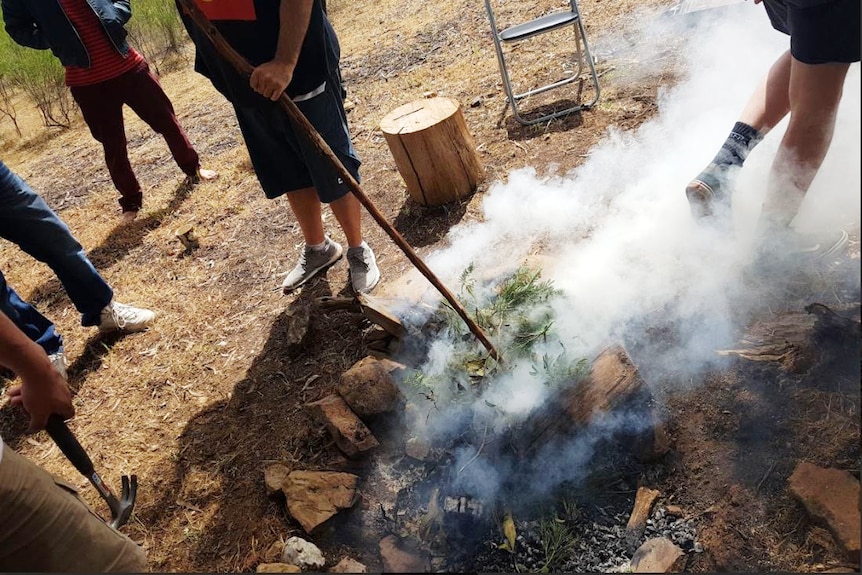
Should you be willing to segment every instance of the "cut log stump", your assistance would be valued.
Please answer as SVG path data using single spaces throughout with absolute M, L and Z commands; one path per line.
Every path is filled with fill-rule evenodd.
M 412 199 L 419 204 L 431 206 L 449 203 L 472 194 L 483 177 L 484 171 L 476 151 L 474 140 L 468 130 L 459 103 L 451 99 L 438 97 L 419 100 L 400 106 L 385 116 L 379 125 L 381 129 Z

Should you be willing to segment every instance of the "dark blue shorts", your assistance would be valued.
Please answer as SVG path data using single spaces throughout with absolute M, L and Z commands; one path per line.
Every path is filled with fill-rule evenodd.
M 765 7 L 773 27 L 777 30 L 789 35 L 791 40 L 791 53 L 794 58 L 806 64 L 849 63 L 860 61 L 860 0 L 827 0 L 822 2 L 801 0 L 764 0 Z
M 256 174 L 267 198 L 272 199 L 291 191 L 312 187 L 316 189 L 321 202 L 329 203 L 342 197 L 349 192 L 349 187 L 338 176 L 328 159 L 323 156 L 304 137 L 296 135 L 285 110 L 276 102 L 266 106 L 250 108 L 235 106 L 236 115 Z M 315 128 L 354 179 L 360 182 L 359 171 L 360 162 L 350 138 L 342 98 L 342 89 L 337 77 L 329 77 L 324 92 L 305 101 L 297 102 L 297 106 Z

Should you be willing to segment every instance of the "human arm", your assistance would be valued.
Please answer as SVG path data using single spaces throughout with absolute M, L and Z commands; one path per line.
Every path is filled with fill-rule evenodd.
M 20 377 L 22 383 L 9 390 L 10 401 L 14 405 L 22 406 L 30 417 L 30 431 L 34 432 L 44 428 L 49 416 L 55 413 L 66 419 L 74 415 L 71 391 L 63 377 L 55 370 L 44 350 L 30 339 L 4 314 L 0 311 L 0 364 L 10 369 Z
M 5 25 L 5 29 L 11 38 L 17 43 L 23 46 L 38 49 L 49 49 L 50 47 L 45 39 L 37 22 L 21 0 L 2 0 L 1 5 Z
M 313 5 L 316 0 L 281 0 L 279 8 L 279 35 L 275 57 L 270 61 L 257 66 L 252 73 L 250 79 L 251 88 L 263 96 L 276 102 L 292 80 L 293 76 L 310 22 Z

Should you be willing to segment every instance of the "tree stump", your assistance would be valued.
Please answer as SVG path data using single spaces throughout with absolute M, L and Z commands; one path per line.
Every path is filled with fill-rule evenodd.
M 451 99 L 438 97 L 415 101 L 397 108 L 385 116 L 379 125 L 381 129 L 412 199 L 420 204 L 429 206 L 445 204 L 469 195 L 474 191 L 484 175 L 484 171 L 475 148 L 475 143 L 467 128 L 459 103 Z

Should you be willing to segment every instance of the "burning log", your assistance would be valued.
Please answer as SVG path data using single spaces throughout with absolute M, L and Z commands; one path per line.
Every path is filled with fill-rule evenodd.
M 362 313 L 370 321 L 376 324 L 395 337 L 403 337 L 406 333 L 406 329 L 396 315 L 380 300 L 364 294 L 353 297 L 337 297 L 325 296 L 317 299 L 317 305 L 324 310 L 347 310 Z
M 635 550 L 639 542 L 645 531 L 648 519 L 653 505 L 660 493 L 656 490 L 654 490 L 644 487 L 640 487 L 637 492 L 632 513 L 626 527 L 626 542 L 631 550 Z
M 750 326 L 736 348 L 716 351 L 723 356 L 733 355 L 752 362 L 776 362 L 786 373 L 803 374 L 817 364 L 842 363 L 851 360 L 858 353 L 861 333 L 858 307 L 848 314 L 846 309 L 839 313 L 825 305 L 813 302 L 804 308 L 806 313 L 788 313 L 766 321 L 759 321 Z
M 458 497 L 446 496 L 444 500 L 443 510 L 447 513 L 455 513 L 465 515 L 469 515 L 475 518 L 481 518 L 485 510 L 482 502 L 470 497 L 462 496 Z
M 589 376 L 568 388 L 561 390 L 556 398 L 547 402 L 545 407 L 522 426 L 522 436 L 517 442 L 516 449 L 522 453 L 527 453 L 559 436 L 569 435 L 591 423 L 596 415 L 630 407 L 648 413 L 646 406 L 650 398 L 650 394 L 626 350 L 620 345 L 613 345 L 601 352 L 593 362 Z M 644 434 L 655 433 L 654 429 L 646 429 Z

